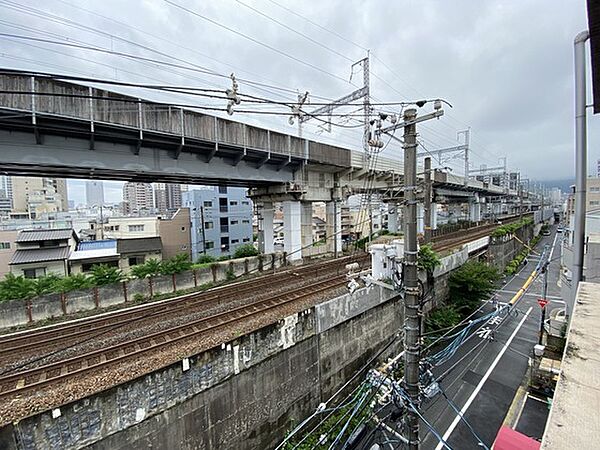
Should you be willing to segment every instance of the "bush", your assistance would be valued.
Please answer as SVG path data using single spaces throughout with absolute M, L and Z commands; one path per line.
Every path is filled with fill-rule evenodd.
M 191 269 L 192 264 L 189 259 L 189 255 L 185 253 L 181 253 L 176 255 L 168 260 L 162 262 L 161 267 L 161 273 L 165 275 L 171 275 L 179 273 Z
M 144 278 L 152 276 L 158 276 L 161 272 L 161 268 L 162 264 L 159 260 L 155 259 L 150 259 L 142 264 L 131 267 L 131 274 L 137 278 Z
M 449 305 L 437 309 L 431 312 L 426 319 L 426 327 L 428 331 L 434 331 L 451 327 L 457 325 L 461 320 L 461 315 L 453 305 Z
M 61 281 L 61 277 L 52 273 L 45 276 L 35 279 L 35 291 L 36 295 L 43 295 L 59 291 L 57 289 Z
M 431 245 L 427 244 L 420 247 L 417 259 L 417 264 L 419 269 L 427 271 L 428 273 L 432 273 L 436 267 L 440 265 L 441 263 L 440 259 L 437 253 L 433 250 Z
M 96 265 L 93 265 L 91 269 L 91 281 L 94 286 L 101 286 L 115 283 L 123 281 L 125 277 L 124 276 L 121 270 L 116 267 L 110 266 L 106 264 L 100 264 Z
M 141 302 L 145 300 L 145 296 L 141 293 L 136 293 L 135 295 L 134 293 L 133 300 L 135 302 Z
M 495 229 L 491 234 L 491 238 L 499 238 L 514 233 L 521 228 L 527 225 L 533 224 L 533 220 L 530 218 L 525 218 L 520 221 L 508 224 L 502 225 Z
M 85 274 L 81 273 L 77 273 L 79 274 L 74 274 L 61 278 L 55 286 L 56 292 L 68 292 L 70 291 L 89 288 L 93 286 L 93 282 L 91 278 Z
M 495 290 L 494 282 L 499 279 L 499 273 L 495 268 L 479 262 L 469 261 L 452 273 L 449 279 L 449 289 L 450 303 L 455 306 L 458 312 L 462 313 L 471 311 L 479 306 L 479 302 L 491 294 Z
M 256 256 L 260 253 L 259 252 L 252 244 L 246 244 L 240 246 L 236 249 L 234 254 L 234 258 L 242 258 Z
M 219 261 L 226 261 L 231 259 L 231 256 L 229 255 L 225 255 L 220 257 L 216 260 Z
M 196 262 L 196 264 L 204 264 L 211 263 L 215 261 L 215 257 L 214 257 L 210 255 L 202 254 L 204 255 L 200 255 Z
M 24 276 L 16 276 L 9 272 L 5 277 L 5 279 L 0 282 L 0 300 L 24 299 L 33 298 L 36 294 L 36 286 L 35 280 L 22 277 Z

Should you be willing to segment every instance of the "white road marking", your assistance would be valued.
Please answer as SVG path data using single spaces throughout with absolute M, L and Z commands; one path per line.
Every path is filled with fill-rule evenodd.
M 460 414 L 457 414 L 453 421 L 442 437 L 443 441 L 447 441 L 450 436 L 468 409 L 497 365 L 500 360 L 514 339 L 516 335 L 528 317 L 533 308 L 534 307 L 530 307 L 522 319 L 500 351 L 477 386 L 460 411 Z M 441 441 L 435 448 L 435 450 L 441 450 L 444 445 Z

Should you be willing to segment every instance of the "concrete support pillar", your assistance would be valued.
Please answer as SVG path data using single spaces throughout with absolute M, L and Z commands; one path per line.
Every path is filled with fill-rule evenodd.
M 457 223 L 458 220 L 461 219 L 461 204 L 450 204 L 448 208 L 449 214 L 449 223 Z
M 431 203 L 431 226 L 432 230 L 433 230 L 437 229 L 437 203 Z
M 257 210 L 260 217 L 259 224 L 261 228 L 259 230 L 259 250 L 264 254 L 274 253 L 274 207 L 272 202 L 263 202 L 262 207 Z
M 417 233 L 423 234 L 424 232 L 424 208 L 423 204 L 418 204 L 417 207 Z
M 287 254 L 288 260 L 293 261 L 301 260 L 302 257 L 301 252 L 302 243 L 301 238 L 301 203 L 298 201 L 283 201 L 284 227 L 284 250 Z
M 313 226 L 312 219 L 313 213 L 312 202 L 301 202 L 301 234 L 302 252 L 302 256 L 308 256 L 313 243 Z
M 470 221 L 473 222 L 479 222 L 481 219 L 481 204 L 476 202 L 475 203 L 471 203 L 469 206 L 469 213 Z
M 329 252 L 333 253 L 337 257 L 341 254 L 342 248 L 341 221 L 341 206 L 339 202 L 334 201 L 326 202 L 326 226 L 327 248 Z
M 391 233 L 398 233 L 399 227 L 399 209 L 397 203 L 390 202 L 388 205 L 388 231 Z

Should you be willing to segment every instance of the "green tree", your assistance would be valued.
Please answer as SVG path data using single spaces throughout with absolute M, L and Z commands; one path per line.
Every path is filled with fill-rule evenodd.
M 116 267 L 110 266 L 106 264 L 98 264 L 92 266 L 91 271 L 91 281 L 94 286 L 101 286 L 116 283 L 124 280 L 124 276 L 121 270 Z
M 92 287 L 93 283 L 90 277 L 83 273 L 77 273 L 61 278 L 58 282 L 56 286 L 56 292 L 68 292 L 76 290 L 85 289 Z
M 5 279 L 0 282 L 0 300 L 24 299 L 33 298 L 36 294 L 36 285 L 35 280 L 22 277 L 24 276 L 16 276 L 9 272 L 5 277 Z
M 196 264 L 204 264 L 211 263 L 215 261 L 215 257 L 210 255 L 204 254 L 202 255 L 200 255 L 196 262 Z
M 459 323 L 461 319 L 461 315 L 452 304 L 437 309 L 428 314 L 426 320 L 426 329 L 429 331 L 434 331 L 451 327 Z
M 417 259 L 417 264 L 419 269 L 427 271 L 429 273 L 433 273 L 434 269 L 441 264 L 440 258 L 437 253 L 433 250 L 431 245 L 427 244 L 420 247 Z
M 256 256 L 260 253 L 259 252 L 252 244 L 247 244 L 239 246 L 236 250 L 234 254 L 234 258 L 242 258 L 247 257 Z
M 35 291 L 36 295 L 43 295 L 55 292 L 58 292 L 57 288 L 61 281 L 61 277 L 52 273 L 36 279 L 35 280 Z
M 449 279 L 449 289 L 450 303 L 454 305 L 460 313 L 464 313 L 465 311 L 469 312 L 478 306 L 479 302 L 491 294 L 495 288 L 494 283 L 500 276 L 496 268 L 487 265 L 483 263 L 473 261 L 469 261 L 452 273 Z
M 162 263 L 158 259 L 153 258 L 148 260 L 142 264 L 134 265 L 131 269 L 131 274 L 137 278 L 144 278 L 159 275 L 161 273 Z
M 170 275 L 182 272 L 191 269 L 192 263 L 189 258 L 189 255 L 185 253 L 179 253 L 173 257 L 168 260 L 162 262 L 161 267 L 161 273 L 165 275 Z

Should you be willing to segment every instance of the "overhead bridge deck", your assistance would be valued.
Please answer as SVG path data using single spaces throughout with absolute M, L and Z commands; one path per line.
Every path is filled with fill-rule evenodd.
M 39 176 L 58 175 L 79 178 L 94 178 L 251 186 L 310 184 L 311 178 L 319 181 L 318 187 L 333 186 L 333 176 L 338 177 L 339 183 L 359 191 L 366 177 L 374 177 L 373 189 L 381 190 L 402 183 L 403 165 L 401 160 L 379 156 L 366 160 L 362 151 L 334 146 L 198 112 L 189 108 L 146 100 L 95 87 L 60 80 L 44 75 L 0 69 L 0 170 L 6 173 Z M 451 174 L 436 173 L 435 186 L 494 195 L 506 195 L 502 188 L 472 180 L 465 186 L 462 178 Z M 309 174 L 326 174 L 325 182 Z

